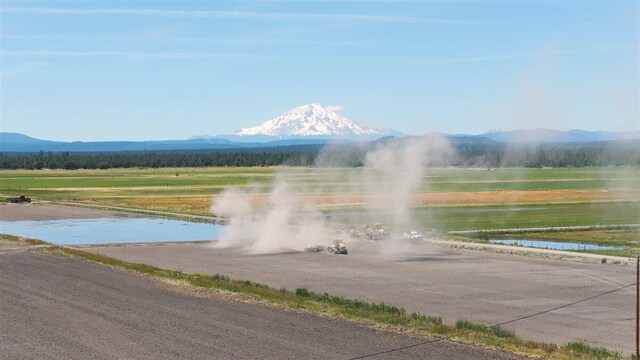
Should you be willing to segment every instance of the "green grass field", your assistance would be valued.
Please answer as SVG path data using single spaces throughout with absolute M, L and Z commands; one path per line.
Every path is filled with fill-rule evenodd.
M 640 222 L 640 168 L 607 168 L 517 169 L 427 169 L 413 201 L 415 221 L 419 226 L 443 231 L 458 230 L 625 224 Z M 266 199 L 268 191 L 278 177 L 286 178 L 303 200 L 315 199 L 328 218 L 337 223 L 385 222 L 387 215 L 383 210 L 376 212 L 367 211 L 362 204 L 368 177 L 378 175 L 372 172 L 364 173 L 362 169 L 283 168 L 173 168 L 151 169 L 68 170 L 34 170 L 0 171 L 0 192 L 3 196 L 26 194 L 35 200 L 56 201 L 67 201 L 204 215 L 210 214 L 212 198 L 226 189 L 237 187 L 251 188 L 256 197 Z M 333 202 L 347 199 L 337 207 Z
M 470 207 L 436 207 L 416 210 L 414 213 L 418 223 L 423 227 L 441 230 L 484 230 L 514 228 L 607 225 L 630 224 L 639 223 L 640 205 L 636 202 L 606 202 L 602 203 L 585 203 L 550 205 L 492 206 Z M 332 219 L 348 218 L 352 224 L 367 222 L 384 222 L 387 214 L 381 213 L 372 215 L 361 212 L 334 212 L 330 214 Z

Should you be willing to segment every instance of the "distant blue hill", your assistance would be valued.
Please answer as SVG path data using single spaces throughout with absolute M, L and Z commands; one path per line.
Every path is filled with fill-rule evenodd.
M 107 152 L 138 151 L 161 151 L 184 150 L 213 150 L 230 149 L 261 148 L 300 145 L 322 145 L 332 140 L 324 139 L 287 139 L 265 142 L 236 142 L 220 138 L 194 138 L 186 140 L 142 141 L 109 141 L 87 142 L 63 142 L 43 140 L 16 133 L 0 132 L 0 152 Z
M 49 143 L 53 143 L 52 141 L 40 140 L 23 134 L 10 132 L 0 132 L 0 144 L 26 144 Z
M 159 151 L 196 150 L 209 150 L 252 149 L 308 145 L 321 145 L 329 143 L 355 143 L 348 140 L 339 140 L 323 137 L 280 138 L 275 141 L 273 137 L 255 138 L 249 143 L 247 138 L 237 141 L 222 137 L 196 137 L 184 140 L 144 141 L 110 141 L 88 142 L 62 142 L 38 139 L 20 133 L 0 132 L 0 152 L 83 152 Z M 465 134 L 451 135 L 441 134 L 450 138 L 453 145 L 459 148 L 472 147 L 485 149 L 490 148 L 500 148 L 508 143 L 519 142 L 580 143 L 603 142 L 640 139 L 640 131 L 630 132 L 614 132 L 578 130 L 562 131 L 547 129 L 530 129 L 499 132 L 494 131 L 479 135 L 469 135 Z M 381 143 L 398 137 L 390 136 L 374 140 L 373 143 Z
M 640 131 L 628 132 L 589 131 L 576 129 L 567 131 L 561 131 L 550 129 L 530 129 L 526 130 L 500 131 L 493 131 L 479 135 L 500 142 L 583 142 L 581 143 L 590 142 L 613 141 L 640 139 Z

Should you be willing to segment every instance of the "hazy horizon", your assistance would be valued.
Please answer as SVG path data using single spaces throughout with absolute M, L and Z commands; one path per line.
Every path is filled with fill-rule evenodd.
M 148 138 L 131 140 L 116 138 L 109 138 L 93 140 L 85 140 L 79 139 L 65 140 L 53 138 L 41 138 L 27 133 L 10 131 L 0 131 L 0 133 L 5 133 L 18 134 L 41 140 L 60 142 L 117 142 L 174 141 L 182 141 L 206 138 L 225 139 L 233 141 L 244 137 L 248 140 L 265 138 L 265 140 L 253 140 L 251 141 L 259 142 L 283 140 L 298 140 L 307 138 L 312 139 L 340 139 L 339 137 L 325 136 L 295 136 L 297 135 L 288 136 L 249 135 L 217 134 L 195 134 L 186 138 Z M 506 133 L 524 131 L 522 132 L 533 131 L 557 131 L 561 132 L 580 131 L 593 132 L 591 133 L 603 132 L 615 134 L 633 134 L 640 133 L 640 130 L 622 131 L 589 130 L 581 129 L 560 130 L 548 128 L 532 128 L 530 129 L 513 129 L 509 130 L 497 129 L 493 129 L 480 133 L 441 133 L 435 132 L 431 133 L 419 134 L 382 135 L 379 137 L 370 137 L 371 140 L 388 136 L 392 136 L 401 137 L 406 136 L 410 137 L 414 136 L 431 135 L 436 134 L 450 136 L 481 136 L 488 135 L 492 133 Z M 535 141 L 545 141 L 542 139 L 535 139 Z

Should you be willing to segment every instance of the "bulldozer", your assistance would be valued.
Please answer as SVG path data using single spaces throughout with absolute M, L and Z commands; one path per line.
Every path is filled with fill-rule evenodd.
M 344 243 L 341 239 L 333 239 L 331 244 L 328 246 L 327 251 L 332 254 L 340 254 L 347 255 L 348 251 Z

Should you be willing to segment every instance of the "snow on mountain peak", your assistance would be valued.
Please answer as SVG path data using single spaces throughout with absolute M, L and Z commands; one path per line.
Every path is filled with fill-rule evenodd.
M 318 103 L 311 103 L 294 108 L 282 114 L 255 127 L 242 129 L 233 133 L 233 135 L 243 136 L 262 135 L 283 137 L 292 136 L 336 136 L 340 137 L 359 136 L 382 135 L 383 132 L 357 124 L 340 115 L 328 107 L 324 107 Z

